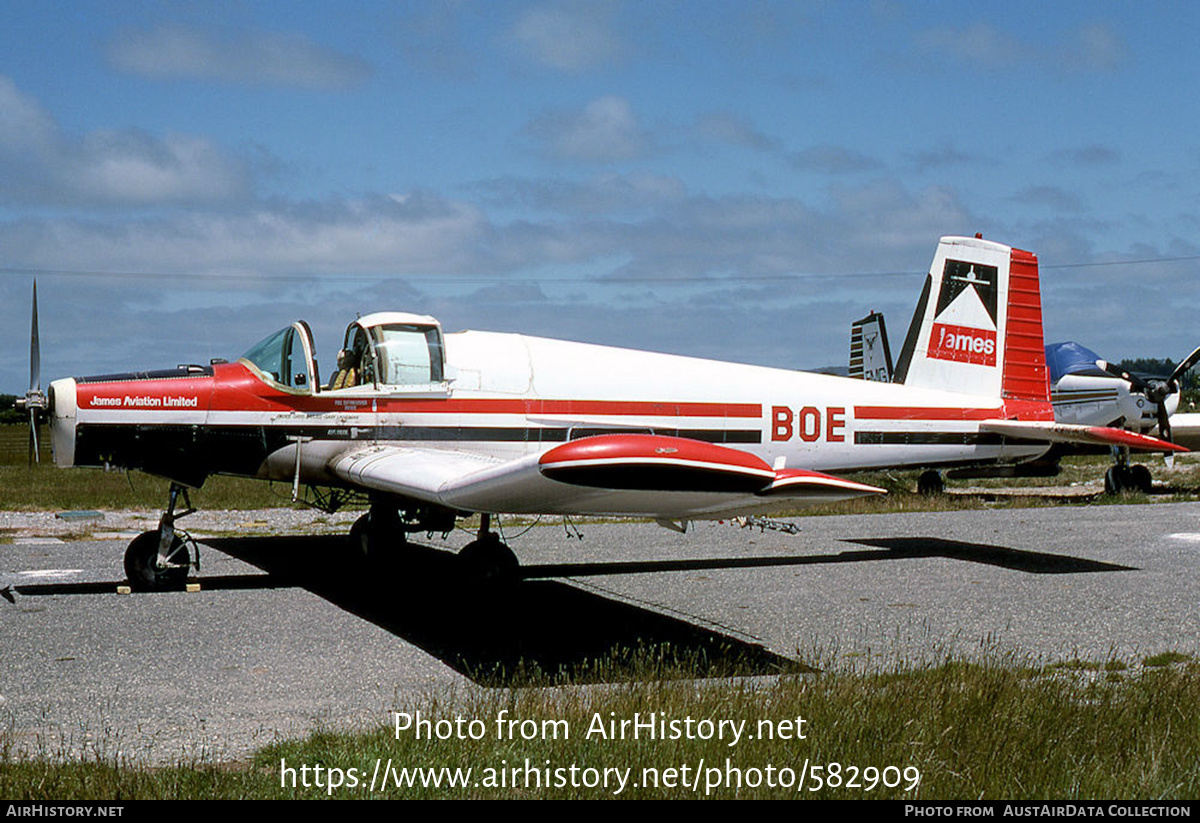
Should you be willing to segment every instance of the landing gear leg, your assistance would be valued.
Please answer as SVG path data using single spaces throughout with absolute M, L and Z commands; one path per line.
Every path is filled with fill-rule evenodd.
M 199 570 L 199 551 L 194 541 L 184 532 L 177 531 L 174 524 L 176 520 L 194 512 L 186 487 L 173 482 L 170 487 L 168 505 L 161 518 L 158 529 L 142 533 L 129 544 L 124 559 L 124 566 L 131 588 L 143 591 L 156 591 L 180 586 L 185 582 L 189 569 L 193 565 L 188 548 L 190 544 L 196 553 L 195 569 Z M 186 509 L 176 513 L 176 506 L 181 495 Z
M 464 547 L 457 555 L 459 562 L 463 564 L 469 576 L 477 582 L 488 584 L 502 584 L 514 581 L 519 576 L 519 561 L 509 547 L 502 542 L 498 534 L 490 530 L 490 514 L 482 512 L 479 531 L 476 539 Z

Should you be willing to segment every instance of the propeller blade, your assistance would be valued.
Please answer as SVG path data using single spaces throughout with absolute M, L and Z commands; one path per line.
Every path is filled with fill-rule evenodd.
M 38 322 L 36 278 L 33 283 L 33 294 L 31 328 L 30 361 L 30 390 L 40 389 L 40 350 Z
M 1169 442 L 1173 442 L 1172 440 L 1169 417 L 1166 407 L 1165 398 L 1157 403 L 1157 415 L 1159 434 L 1160 438 Z
M 1200 362 L 1200 347 L 1197 347 L 1192 353 L 1179 364 L 1172 373 L 1169 379 L 1172 383 L 1176 382 L 1189 370 L 1198 362 Z
M 31 469 L 35 462 L 40 464 L 40 453 L 38 448 L 36 409 L 30 408 L 30 432 L 29 455 L 29 466 Z
M 1144 391 L 1147 385 L 1145 381 L 1138 377 L 1130 373 L 1124 371 L 1115 365 L 1103 360 L 1097 360 L 1096 365 L 1106 372 L 1114 376 L 1127 381 L 1131 384 L 1131 388 L 1135 391 Z
M 30 386 L 24 398 L 17 400 L 20 407 L 28 409 L 30 417 L 30 430 L 28 464 L 31 470 L 35 462 L 40 463 L 40 452 L 37 433 L 38 412 L 47 408 L 46 397 L 40 386 L 40 349 L 37 308 L 36 279 L 33 284 L 30 348 Z

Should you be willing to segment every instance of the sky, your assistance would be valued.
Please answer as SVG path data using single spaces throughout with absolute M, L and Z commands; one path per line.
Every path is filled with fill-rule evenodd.
M 939 236 L 975 234 L 1034 252 L 1040 257 L 1047 342 L 1074 339 L 1108 357 L 1182 357 L 1200 343 L 1200 63 L 1193 55 L 1200 4 L 1143 2 L 664 2 L 113 2 L 5 3 L 0 52 L 0 392 L 22 394 L 28 384 L 30 295 L 37 276 L 43 379 L 232 359 L 271 332 L 301 317 L 313 326 L 323 373 L 332 368 L 343 330 L 356 315 L 386 309 L 435 315 L 449 332 L 473 327 L 792 368 L 846 365 L 850 322 L 875 309 L 886 313 L 894 351 L 899 348 Z

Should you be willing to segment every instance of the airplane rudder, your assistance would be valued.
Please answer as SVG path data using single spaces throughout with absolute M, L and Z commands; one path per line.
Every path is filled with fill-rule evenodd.
M 1040 404 L 1050 404 L 1049 374 L 1045 357 L 1044 334 L 1038 262 L 1035 254 L 1017 249 L 1011 249 L 1009 283 L 1008 281 L 1002 384 L 1002 395 L 1005 400 L 1027 401 Z

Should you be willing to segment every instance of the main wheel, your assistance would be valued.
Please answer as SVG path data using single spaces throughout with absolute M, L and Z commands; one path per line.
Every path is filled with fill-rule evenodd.
M 519 560 L 509 547 L 500 541 L 499 537 L 494 534 L 490 534 L 485 537 L 471 542 L 458 552 L 457 559 L 463 566 L 467 576 L 476 582 L 486 584 L 507 584 L 519 578 Z
M 349 536 L 351 544 L 363 557 L 370 561 L 379 561 L 390 555 L 392 551 L 402 548 L 407 540 L 399 519 L 393 512 L 390 516 L 372 510 L 357 519 L 352 525 Z
M 1150 494 L 1152 487 L 1152 476 L 1149 469 L 1144 464 L 1136 464 L 1129 467 L 1128 473 L 1131 486 L 1137 490 L 1145 494 Z
M 190 556 L 186 543 L 178 534 L 174 535 L 167 557 L 168 565 L 164 567 L 159 565 L 159 555 L 160 534 L 157 530 L 142 533 L 129 544 L 124 559 L 124 568 L 132 588 L 142 591 L 154 591 L 181 586 L 186 580 L 190 562 Z

